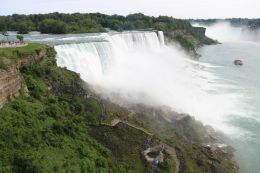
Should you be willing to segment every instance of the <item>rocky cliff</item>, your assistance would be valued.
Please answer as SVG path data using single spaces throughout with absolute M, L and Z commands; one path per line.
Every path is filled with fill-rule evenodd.
M 36 62 L 40 59 L 46 56 L 47 49 L 42 49 L 36 51 L 29 55 L 20 57 L 19 58 L 16 63 L 11 63 L 8 59 L 8 57 L 0 57 L 5 59 L 5 68 L 0 69 L 0 108 L 10 99 L 19 95 L 19 91 L 23 88 L 25 92 L 27 92 L 27 88 L 25 84 L 24 80 L 20 72 L 20 68 L 26 65 L 28 65 Z
M 20 73 L 19 68 L 15 65 L 13 65 L 9 67 L 5 70 L 0 69 L 0 107 L 1 107 L 5 104 L 8 99 L 19 95 L 19 92 L 21 88 L 25 87 L 23 78 Z
M 207 28 L 199 27 L 191 27 L 191 28 L 179 30 L 169 31 L 164 32 L 166 44 L 170 44 L 174 42 L 177 43 L 183 48 L 191 54 L 193 55 L 197 55 L 197 54 L 196 50 L 202 46 L 205 45 L 215 44 L 218 42 L 215 40 L 213 40 L 205 35 L 206 29 Z

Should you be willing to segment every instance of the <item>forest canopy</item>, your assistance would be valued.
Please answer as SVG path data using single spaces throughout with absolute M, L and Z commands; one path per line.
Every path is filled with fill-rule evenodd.
M 121 31 L 126 30 L 136 30 L 153 29 L 157 29 L 165 31 L 168 30 L 183 29 L 190 28 L 191 24 L 187 21 L 166 16 L 152 17 L 154 16 L 147 16 L 141 13 L 131 14 L 126 16 L 116 15 L 107 15 L 99 13 L 90 13 L 86 14 L 76 13 L 71 14 L 57 13 L 50 13 L 48 14 L 41 14 L 23 15 L 15 14 L 7 16 L 0 16 L 0 31 L 18 31 L 19 34 L 25 34 L 31 31 L 39 31 L 43 33 L 63 34 L 68 33 L 84 33 L 105 32 L 110 29 L 111 30 Z

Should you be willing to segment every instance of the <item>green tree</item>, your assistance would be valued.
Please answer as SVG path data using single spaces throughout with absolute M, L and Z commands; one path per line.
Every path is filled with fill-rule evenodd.
M 81 26 L 81 31 L 86 32 L 103 32 L 105 31 L 103 27 L 96 21 L 88 17 L 84 19 L 79 22 L 80 28 Z
M 23 42 L 24 38 L 24 36 L 22 35 L 17 35 L 16 38 L 21 42 Z
M 168 27 L 166 23 L 164 23 L 158 22 L 154 24 L 154 28 L 158 30 L 165 31 L 169 28 Z
M 113 30 L 119 31 L 123 31 L 123 22 L 119 20 L 114 19 L 110 19 L 112 20 L 109 20 L 108 25 L 109 23 L 109 28 Z
M 8 29 L 7 28 L 4 18 L 0 17 L 0 31 L 4 31 Z
M 113 30 L 120 31 L 127 30 L 150 29 L 152 28 L 167 31 L 182 29 L 188 29 L 192 27 L 188 20 L 181 20 L 166 16 L 152 17 L 154 16 L 147 16 L 141 13 L 131 14 L 127 16 L 113 15 L 108 15 L 97 13 L 88 13 L 84 14 L 78 13 L 71 14 L 57 13 L 51 13 L 47 14 L 21 15 L 16 14 L 9 16 L 0 16 L 0 31 L 6 30 L 11 31 L 17 31 L 21 34 L 25 34 L 33 30 L 42 32 L 43 33 L 64 34 L 65 33 L 85 33 L 106 32 L 105 28 L 109 28 Z M 256 26 L 260 25 L 258 21 L 252 21 L 250 24 L 248 20 L 246 23 L 252 26 Z M 243 22 L 239 19 L 233 19 L 234 23 Z
M 24 22 L 20 23 L 19 23 L 17 27 L 18 27 L 17 30 L 18 28 L 18 33 L 21 34 L 27 34 L 29 31 L 29 26 Z
M 67 33 L 67 27 L 66 23 L 58 20 L 50 19 L 46 19 L 42 21 L 39 26 L 39 29 L 41 33 L 48 33 L 59 34 L 63 34 Z

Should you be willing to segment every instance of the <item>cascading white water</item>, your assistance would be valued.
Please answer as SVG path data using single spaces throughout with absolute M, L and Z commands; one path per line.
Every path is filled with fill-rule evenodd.
M 99 80 L 106 71 L 111 67 L 116 65 L 120 65 L 120 63 L 126 55 L 128 53 L 135 53 L 135 51 L 144 50 L 148 48 L 152 50 L 159 50 L 164 42 L 159 40 L 155 32 L 128 32 L 130 33 L 119 34 L 111 35 L 113 36 L 106 35 L 105 41 L 94 42 L 74 44 L 67 44 L 56 46 L 55 47 L 58 54 L 58 58 L 57 60 L 59 65 L 68 67 L 68 68 L 81 74 L 83 79 L 89 82 L 91 81 L 93 82 Z M 163 36 L 160 37 L 163 39 Z
M 164 45 L 163 33 L 159 31 L 158 35 L 154 32 L 128 32 L 123 34 L 106 35 L 103 41 L 77 44 L 68 44 L 55 46 L 57 53 L 57 61 L 59 66 L 66 67 L 71 70 L 80 73 L 83 80 L 95 86 L 96 90 L 105 97 L 107 97 L 119 103 L 127 102 L 128 103 L 143 103 L 151 105 L 166 105 L 179 112 L 187 113 L 206 123 L 223 130 L 224 126 L 224 116 L 229 113 L 235 106 L 236 97 L 231 94 L 219 94 L 217 88 L 226 87 L 217 84 L 217 78 L 207 72 L 208 65 L 191 60 L 181 51 L 173 47 L 169 47 Z
M 164 36 L 163 32 L 162 31 L 158 31 L 158 36 L 161 44 L 164 45 L 165 45 Z

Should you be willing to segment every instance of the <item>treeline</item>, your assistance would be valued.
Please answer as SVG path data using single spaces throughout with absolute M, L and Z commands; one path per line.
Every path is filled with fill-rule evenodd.
M 195 22 L 202 23 L 207 25 L 211 25 L 217 22 L 223 22 L 227 21 L 231 23 L 232 25 L 237 26 L 245 25 L 251 28 L 259 28 L 260 26 L 260 18 L 256 19 L 240 18 L 230 18 L 228 19 L 200 19 L 192 20 L 190 21 Z
M 48 14 L 43 14 L 21 15 L 15 14 L 8 16 L 0 16 L 0 31 L 17 31 L 21 34 L 25 34 L 31 31 L 39 31 L 42 33 L 65 34 L 66 33 L 84 33 L 105 32 L 109 29 L 118 31 L 129 30 L 156 29 L 165 31 L 168 30 L 185 29 L 191 27 L 191 24 L 187 21 L 166 16 L 162 16 L 156 17 L 147 16 L 141 13 L 131 14 L 127 16 L 113 15 L 107 15 L 99 13 L 90 13 L 86 14 L 76 13 L 71 14 L 57 13 L 52 13 Z

